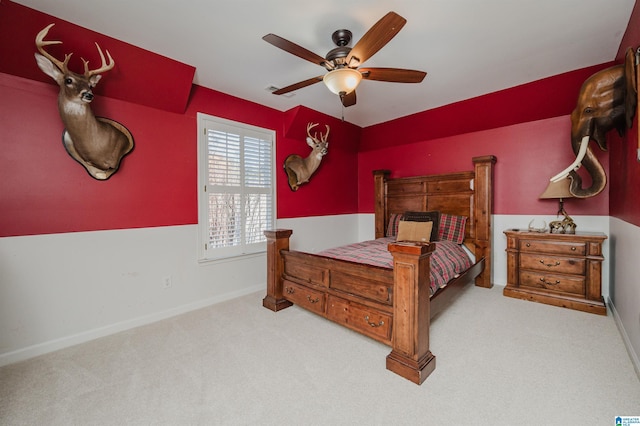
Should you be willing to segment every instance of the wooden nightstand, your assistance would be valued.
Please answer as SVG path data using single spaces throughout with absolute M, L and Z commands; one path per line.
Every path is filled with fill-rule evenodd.
M 507 285 L 502 293 L 506 296 L 534 301 L 602 315 L 606 315 L 606 305 L 602 297 L 601 286 L 602 243 L 608 237 L 602 233 L 554 234 L 511 230 L 504 231 L 507 238 L 507 266 L 508 270 Z

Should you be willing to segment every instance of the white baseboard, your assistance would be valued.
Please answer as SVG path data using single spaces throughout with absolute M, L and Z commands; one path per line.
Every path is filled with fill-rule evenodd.
M 640 380 L 640 359 L 635 351 L 627 334 L 621 319 L 614 305 L 612 300 L 609 298 L 607 303 L 609 307 L 622 338 L 630 358 L 635 370 L 637 376 Z
M 239 290 L 241 291 L 228 293 L 211 298 L 180 306 L 164 311 L 113 324 L 99 328 L 34 345 L 11 352 L 0 354 L 0 367 L 25 360 L 96 339 L 152 323 L 223 302 L 239 297 L 266 289 L 266 283 Z

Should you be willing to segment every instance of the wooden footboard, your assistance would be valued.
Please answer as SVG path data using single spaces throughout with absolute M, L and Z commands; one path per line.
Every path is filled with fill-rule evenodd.
M 422 383 L 435 367 L 435 357 L 429 350 L 430 305 L 429 260 L 435 246 L 431 244 L 392 243 L 388 246 L 394 260 L 394 270 L 288 250 L 291 230 L 265 231 L 268 241 L 267 261 L 269 266 L 267 294 L 262 305 L 276 312 L 294 303 L 324 317 L 390 346 L 392 350 L 387 359 L 388 369 L 418 384 Z

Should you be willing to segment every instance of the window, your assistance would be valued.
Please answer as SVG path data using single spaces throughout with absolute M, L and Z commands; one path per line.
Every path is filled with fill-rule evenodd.
M 266 239 L 263 231 L 274 227 L 274 208 L 275 202 L 273 165 L 275 132 L 198 113 L 199 146 L 199 215 L 200 259 L 207 260 L 266 251 Z

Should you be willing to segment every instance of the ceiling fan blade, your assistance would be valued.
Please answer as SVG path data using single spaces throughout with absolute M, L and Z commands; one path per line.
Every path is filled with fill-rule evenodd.
M 348 94 L 340 96 L 341 100 L 342 103 L 344 107 L 348 107 L 356 104 L 356 91 L 354 90 Z
M 303 88 L 322 81 L 324 76 L 317 76 L 288 86 L 279 89 L 271 93 L 276 95 L 280 95 Z
M 427 73 L 422 71 L 393 68 L 359 68 L 358 71 L 360 71 L 364 79 L 380 81 L 406 83 L 419 83 L 423 81 Z
M 346 64 L 353 68 L 358 66 L 364 62 L 372 56 L 388 43 L 401 29 L 406 24 L 406 19 L 402 17 L 394 12 L 389 12 L 370 28 L 354 46 L 351 50 Z M 351 60 L 358 61 L 352 63 Z
M 326 59 L 298 45 L 279 36 L 270 33 L 264 36 L 263 40 L 281 49 L 298 57 L 324 67 L 326 63 Z

